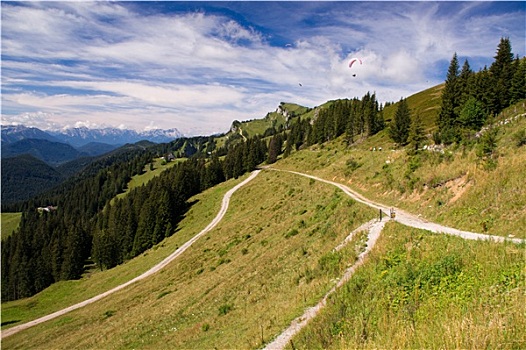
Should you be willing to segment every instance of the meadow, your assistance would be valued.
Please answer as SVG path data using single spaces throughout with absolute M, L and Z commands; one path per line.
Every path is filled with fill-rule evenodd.
M 2 212 L 1 215 L 0 219 L 1 223 L 1 238 L 4 239 L 13 233 L 17 228 L 20 222 L 21 218 L 21 213 L 6 213 Z
M 289 174 L 264 172 L 233 196 L 226 217 L 217 227 L 195 243 L 186 253 L 160 273 L 96 303 L 4 339 L 2 345 L 6 348 L 69 348 L 73 347 L 92 348 L 248 348 L 258 347 L 270 340 L 306 307 L 314 304 L 332 287 L 343 270 L 356 259 L 361 242 L 352 242 L 344 249 L 336 253 L 332 251 L 353 229 L 376 216 L 375 211 L 357 204 L 332 186 Z M 196 227 L 204 227 L 218 211 L 219 195 L 232 186 L 233 180 L 195 196 L 194 204 L 181 224 L 177 233 L 138 258 L 109 271 L 97 272 L 77 282 L 94 291 L 90 279 L 99 279 L 99 289 L 108 289 L 119 280 L 128 279 L 139 273 L 139 266 L 145 269 L 158 261 L 177 245 L 176 241 L 196 233 Z M 49 313 L 52 304 L 65 306 L 61 296 L 78 294 L 71 290 L 57 285 L 55 294 L 47 290 L 34 297 L 33 302 L 27 300 L 9 303 L 3 307 L 3 320 L 19 319 L 25 322 L 37 314 L 16 314 L 15 310 L 41 308 L 47 303 Z M 45 293 L 55 301 L 47 301 L 42 297 Z M 126 272 L 136 265 L 133 273 Z
M 526 346 L 524 314 L 526 310 L 524 299 L 525 292 L 524 245 L 500 244 L 484 241 L 469 241 L 456 237 L 432 234 L 426 231 L 406 227 L 394 222 L 386 225 L 378 242 L 363 268 L 359 269 L 349 283 L 330 297 L 326 308 L 293 339 L 288 348 L 302 349 L 399 348 L 458 348 L 481 349 L 485 348 L 520 349 Z

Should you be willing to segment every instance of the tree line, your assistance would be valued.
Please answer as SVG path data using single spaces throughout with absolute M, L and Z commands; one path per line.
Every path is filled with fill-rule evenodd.
M 152 162 L 153 152 L 158 151 L 155 147 L 148 151 L 135 152 L 135 157 L 130 156 L 133 152 L 123 156 L 122 161 L 101 169 L 93 175 L 94 169 L 101 165 L 95 165 L 85 170 L 91 177 L 75 177 L 62 186 L 21 205 L 22 213 L 19 229 L 2 242 L 2 301 L 15 300 L 33 295 L 59 280 L 77 279 L 81 277 L 88 259 L 92 258 L 100 268 L 111 268 L 143 252 L 174 232 L 178 223 L 188 208 L 188 199 L 195 194 L 230 178 L 237 178 L 266 160 L 268 150 L 266 142 L 258 136 L 231 146 L 222 161 L 215 153 L 207 161 L 202 157 L 194 157 L 163 172 L 145 185 L 131 190 L 129 194 L 111 204 L 111 200 L 119 193 L 123 192 L 132 176 L 141 173 L 146 165 Z M 57 210 L 40 212 L 35 208 L 49 205 L 56 206 Z
M 488 69 L 487 65 L 478 72 L 473 72 L 467 58 L 460 69 L 458 56 L 455 52 L 450 62 L 444 87 L 441 98 L 441 104 L 437 122 L 438 130 L 434 133 L 433 138 L 436 144 L 449 144 L 470 139 L 487 121 L 496 116 L 504 109 L 517 102 L 526 98 L 526 58 L 514 57 L 509 38 L 501 38 L 493 62 Z M 418 147 L 425 137 L 421 119 L 418 115 L 413 116 L 405 99 L 401 99 L 390 127 L 389 133 L 392 139 L 401 146 L 411 143 Z

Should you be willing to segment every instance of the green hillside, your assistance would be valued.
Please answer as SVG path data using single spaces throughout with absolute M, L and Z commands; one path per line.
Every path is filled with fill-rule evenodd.
M 20 222 L 21 217 L 21 213 L 6 213 L 2 212 L 1 215 L 0 219 L 1 223 L 1 238 L 4 239 L 13 233 L 14 230 L 16 230 Z
M 330 186 L 292 175 L 270 172 L 265 172 L 235 194 L 225 220 L 191 248 L 183 258 L 144 283 L 139 283 L 106 299 L 50 322 L 4 339 L 4 348 L 31 348 L 37 344 L 41 347 L 69 348 L 73 346 L 134 348 L 146 343 L 149 347 L 196 348 L 258 347 L 261 343 L 261 330 L 265 342 L 287 325 L 303 308 L 316 302 L 334 283 L 348 261 L 353 261 L 357 251 L 353 243 L 339 253 L 331 253 L 332 248 L 339 244 L 352 229 L 374 217 L 375 211 L 357 204 Z M 76 282 L 64 282 L 62 286 L 54 286 L 32 298 L 4 304 L 2 310 L 4 323 L 14 320 L 25 321 L 52 310 L 63 295 L 72 303 L 116 284 L 137 274 L 137 268 L 144 269 L 179 244 L 205 226 L 217 210 L 219 202 L 218 194 L 233 185 L 231 181 L 196 197 L 197 203 L 189 212 L 177 234 L 133 261 L 106 272 L 94 272 L 89 277 Z M 62 334 L 60 344 L 56 339 L 56 331 Z M 255 198 L 259 198 L 257 207 L 253 205 Z M 79 294 L 70 292 L 78 289 Z

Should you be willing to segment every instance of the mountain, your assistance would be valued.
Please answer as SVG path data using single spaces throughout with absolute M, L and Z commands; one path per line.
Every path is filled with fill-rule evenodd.
M 63 175 L 51 166 L 29 154 L 24 154 L 14 157 L 6 158 L 2 158 L 1 163 L 2 166 L 1 179 L 2 184 L 1 189 L 2 203 L 26 200 L 33 197 L 41 192 L 51 188 L 63 181 Z
M 37 128 L 33 127 L 27 127 L 23 125 L 1 125 L 1 140 L 2 144 L 13 143 L 25 139 L 40 139 L 55 142 L 59 142 L 59 140 L 47 133 Z
M 135 143 L 142 140 L 146 140 L 157 143 L 162 143 L 169 142 L 182 136 L 182 135 L 176 128 L 165 130 L 158 129 L 141 132 L 130 130 L 114 128 L 92 129 L 84 127 L 72 128 L 58 131 L 49 131 L 54 137 L 62 142 L 68 143 L 75 147 L 81 147 L 91 142 L 104 143 L 112 145 L 122 145 L 128 143 Z
M 2 158 L 14 157 L 23 154 L 30 154 L 50 165 L 57 165 L 81 157 L 83 154 L 73 147 L 67 144 L 59 142 L 55 142 L 43 139 L 23 139 L 12 143 L 2 143 Z
M 112 145 L 105 143 L 95 142 L 91 142 L 82 146 L 78 147 L 78 150 L 84 154 L 91 156 L 95 156 L 104 154 L 112 151 L 119 147 L 115 146 L 117 145 Z

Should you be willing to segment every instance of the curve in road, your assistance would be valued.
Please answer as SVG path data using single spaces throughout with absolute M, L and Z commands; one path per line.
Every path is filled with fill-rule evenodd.
M 2 339 L 23 330 L 47 321 L 63 315 L 67 313 L 95 302 L 128 286 L 132 284 L 148 277 L 159 271 L 183 253 L 196 241 L 202 236 L 208 232 L 219 223 L 227 211 L 230 199 L 233 193 L 256 177 L 261 170 L 254 170 L 249 177 L 229 190 L 224 196 L 222 200 L 222 204 L 220 210 L 216 216 L 207 227 L 193 237 L 162 261 L 144 273 L 127 282 L 98 295 L 79 303 L 73 305 L 53 313 L 34 320 L 2 331 L 1 336 Z
M 526 242 L 526 239 L 516 238 L 510 238 L 501 236 L 497 236 L 460 230 L 432 222 L 427 221 L 417 216 L 398 208 L 394 208 L 396 213 L 395 221 L 399 222 L 407 226 L 430 231 L 436 233 L 442 233 L 452 235 L 459 236 L 465 239 L 476 240 L 490 240 L 498 242 L 502 242 L 507 241 L 519 244 Z M 265 168 L 269 170 L 288 172 L 333 185 L 339 188 L 355 200 L 370 207 L 381 210 L 388 213 L 392 207 L 387 206 L 368 199 L 362 195 L 352 190 L 348 187 L 342 184 L 300 172 L 270 168 Z

